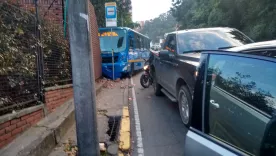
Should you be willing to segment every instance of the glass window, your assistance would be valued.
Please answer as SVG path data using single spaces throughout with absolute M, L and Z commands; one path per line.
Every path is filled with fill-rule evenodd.
M 222 29 L 214 30 L 209 30 L 207 29 L 203 31 L 193 31 L 182 33 L 177 34 L 177 38 L 179 49 L 179 53 L 184 53 L 189 51 L 202 50 L 211 50 L 224 49 L 230 47 L 240 46 L 246 44 L 254 42 L 252 41 L 246 36 L 240 32 L 234 29 L 225 29 L 227 30 Z
M 208 119 L 208 123 L 206 127 L 208 133 L 215 138 L 233 146 L 249 154 L 259 155 L 260 149 L 262 145 L 263 136 L 264 136 L 271 117 L 276 115 L 276 83 L 275 79 L 276 75 L 276 63 L 267 61 L 249 58 L 223 55 L 210 55 L 207 78 L 205 102 L 207 106 L 206 114 L 205 114 Z
M 176 49 L 176 43 L 175 36 L 174 35 L 170 35 L 169 37 L 168 35 L 168 38 L 166 42 L 166 48 L 165 46 L 166 49 L 172 51 L 173 53 Z
M 114 50 L 114 52 L 120 52 L 125 50 L 126 48 L 126 31 L 124 30 L 100 30 L 98 36 L 99 34 L 100 44 L 101 52 L 111 52 L 113 48 Z

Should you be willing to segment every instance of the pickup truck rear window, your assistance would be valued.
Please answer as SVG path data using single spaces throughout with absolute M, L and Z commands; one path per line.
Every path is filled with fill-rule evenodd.
M 219 29 L 217 30 L 216 30 L 194 31 L 182 33 L 177 34 L 177 38 L 178 46 L 179 53 L 185 53 L 186 51 L 207 50 L 216 50 L 220 48 L 227 47 L 232 47 L 239 46 L 247 44 L 254 42 L 245 35 L 238 31 L 233 29 L 228 30 L 221 30 Z

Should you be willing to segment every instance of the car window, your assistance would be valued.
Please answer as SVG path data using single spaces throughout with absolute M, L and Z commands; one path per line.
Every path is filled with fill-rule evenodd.
M 216 30 L 194 31 L 182 33 L 177 34 L 177 38 L 179 53 L 184 53 L 188 51 L 205 50 L 216 50 L 222 48 L 232 47 L 239 46 L 247 44 L 254 42 L 251 40 L 245 35 L 238 31 L 234 29 L 229 29 L 225 30 L 219 29 L 217 30 Z
M 205 101 L 206 107 L 206 111 L 205 115 L 208 122 L 206 124 L 206 132 L 213 137 L 238 149 L 246 153 L 253 155 L 260 155 L 260 150 L 263 145 L 264 136 L 268 136 L 266 134 L 268 128 L 271 123 L 271 118 L 276 116 L 276 80 L 275 82 L 276 74 L 276 63 L 252 58 L 223 55 L 210 55 L 207 76 Z
M 172 51 L 170 52 L 175 52 L 176 48 L 176 41 L 174 35 L 169 35 L 171 36 L 168 36 L 167 42 L 167 46 L 165 47 L 166 49 Z

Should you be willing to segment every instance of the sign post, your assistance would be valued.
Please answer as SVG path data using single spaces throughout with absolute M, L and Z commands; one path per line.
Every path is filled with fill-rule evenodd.
M 107 2 L 109 3 L 105 3 L 105 11 L 106 23 L 106 27 L 117 27 L 117 7 L 115 2 Z
M 105 13 L 106 23 L 106 27 L 113 27 L 117 27 L 117 7 L 115 2 L 107 2 L 109 3 L 105 3 Z M 113 72 L 113 81 L 114 79 L 114 49 L 112 46 L 112 56 Z M 112 30 L 112 28 L 111 29 L 111 33 L 113 33 Z

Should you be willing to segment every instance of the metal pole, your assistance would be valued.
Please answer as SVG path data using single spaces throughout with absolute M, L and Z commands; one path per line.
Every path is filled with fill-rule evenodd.
M 90 36 L 88 24 L 88 0 L 69 0 L 68 17 L 69 22 L 70 46 L 72 66 L 72 70 L 74 93 L 75 113 L 76 125 L 78 149 L 78 154 L 81 156 L 99 156 L 99 147 L 97 131 L 96 99 L 95 92 L 95 85 L 93 67 L 94 69 L 92 50 L 90 47 Z
M 37 60 L 38 78 L 38 82 L 39 94 L 39 99 L 41 102 L 45 102 L 44 99 L 44 67 L 43 50 L 42 46 L 39 44 L 38 43 L 37 52 Z M 38 3 L 37 5 L 38 0 L 34 0 L 35 9 L 36 17 L 35 15 L 36 21 L 36 36 L 39 41 L 40 43 L 41 41 L 41 28 L 38 9 Z
M 114 48 L 112 47 L 112 72 L 113 72 L 113 77 L 112 76 L 113 80 L 116 78 L 114 77 Z M 111 28 L 111 34 L 113 33 L 112 28 Z M 112 43 L 112 37 L 111 37 L 111 43 Z M 113 36 L 111 35 L 111 36 Z

